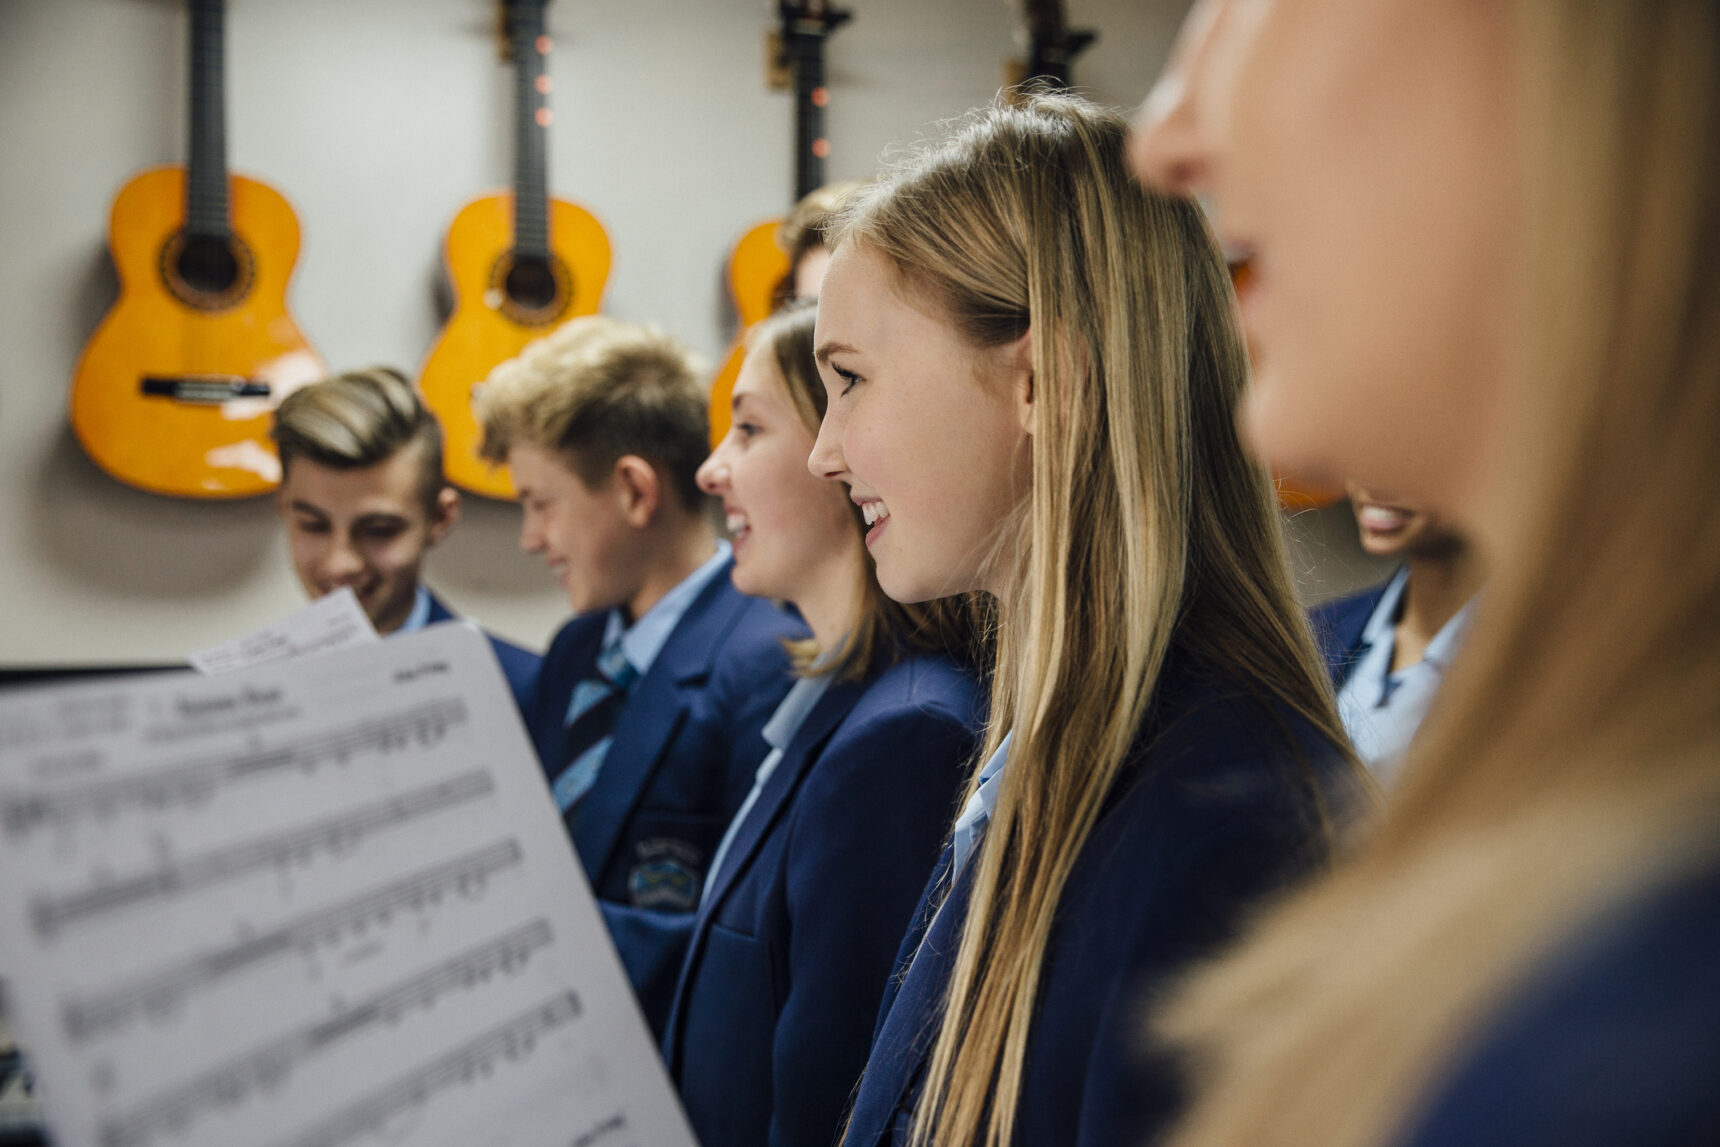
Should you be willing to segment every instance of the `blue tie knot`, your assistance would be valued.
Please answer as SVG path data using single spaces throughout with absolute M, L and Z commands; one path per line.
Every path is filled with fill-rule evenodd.
M 614 690 L 625 691 L 638 679 L 638 672 L 627 658 L 622 644 L 617 641 L 601 650 L 596 660 L 596 669 Z

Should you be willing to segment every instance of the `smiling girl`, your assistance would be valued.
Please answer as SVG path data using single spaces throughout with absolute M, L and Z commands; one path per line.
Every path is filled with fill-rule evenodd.
M 730 430 L 698 472 L 701 489 L 721 499 L 734 547 L 733 583 L 745 593 L 794 602 L 813 634 L 795 647 L 799 679 L 763 731 L 771 750 L 713 862 L 666 1033 L 665 1055 L 703 1147 L 828 1146 L 863 1065 L 890 966 L 937 853 L 975 748 L 982 704 L 969 671 L 971 631 L 956 605 L 903 606 L 882 595 L 865 556 L 860 518 L 841 488 L 809 475 L 805 464 L 825 402 L 812 359 L 813 311 L 803 308 L 775 316 L 759 326 L 734 387 Z
M 1148 101 L 1135 151 L 1143 174 L 1171 192 L 1207 191 L 1220 206 L 1219 223 L 1263 263 L 1249 321 L 1262 366 L 1250 431 L 1269 455 L 1302 471 L 1352 475 L 1444 513 L 1474 541 L 1490 573 L 1475 622 L 1377 828 L 1355 858 L 1268 918 L 1248 944 L 1197 980 L 1163 1025 L 1196 1051 L 1205 1070 L 1178 1147 L 1270 1145 L 1465 1147 L 1713 1144 L 1720 1141 L 1720 153 L 1720 8 L 1710 0 L 1373 0 L 1206 0 L 1192 14 L 1175 64 Z
M 1337 793 L 1351 776 L 1324 673 L 1291 591 L 1269 477 L 1240 451 L 1232 420 L 1248 372 L 1223 259 L 1196 206 L 1143 192 L 1125 168 L 1125 122 L 1073 97 L 1041 96 L 977 113 L 949 140 L 862 192 L 839 220 L 818 314 L 817 353 L 830 401 L 810 467 L 847 485 L 873 525 L 866 538 L 884 591 L 902 602 L 977 590 L 997 601 L 999 638 L 986 758 L 933 883 L 859 1089 L 846 1143 L 1111 1145 L 1141 1141 L 1174 1107 L 1178 1081 L 1162 1059 L 1138 1072 L 1137 1016 L 1166 976 L 1227 938 L 1251 903 L 1323 861 Z

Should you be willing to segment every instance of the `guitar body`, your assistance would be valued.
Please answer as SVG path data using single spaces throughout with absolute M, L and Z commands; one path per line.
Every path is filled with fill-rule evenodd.
M 600 222 L 582 207 L 560 199 L 549 199 L 549 228 L 553 292 L 546 290 L 538 303 L 523 303 L 508 293 L 508 278 L 514 268 L 513 193 L 500 193 L 473 200 L 458 213 L 448 232 L 444 256 L 456 306 L 422 367 L 420 386 L 428 406 L 437 416 L 445 433 L 444 464 L 448 480 L 470 491 L 499 499 L 516 495 L 505 468 L 489 466 L 476 453 L 481 434 L 472 410 L 473 389 L 498 364 L 519 354 L 525 346 L 569 319 L 598 312 L 611 263 L 610 242 Z
M 745 339 L 748 328 L 772 314 L 778 287 L 791 270 L 789 257 L 775 238 L 783 220 L 777 219 L 763 222 L 749 229 L 733 248 L 728 265 L 729 288 L 738 314 L 739 331 L 713 381 L 709 414 L 711 440 L 714 447 L 726 434 L 730 425 L 733 388 L 746 352 Z
M 120 295 L 87 344 L 74 373 L 70 417 L 80 443 L 96 463 L 120 481 L 161 494 L 200 499 L 227 499 L 266 493 L 279 482 L 279 465 L 269 434 L 272 408 L 290 389 L 323 376 L 324 367 L 288 311 L 285 299 L 299 249 L 299 224 L 287 200 L 265 184 L 237 175 L 227 176 L 236 275 L 224 290 L 199 289 L 178 272 L 186 214 L 185 169 L 176 166 L 153 169 L 133 178 L 116 197 L 110 217 L 109 245 L 120 281 Z M 144 393 L 149 380 L 244 382 L 254 396 L 186 398 Z

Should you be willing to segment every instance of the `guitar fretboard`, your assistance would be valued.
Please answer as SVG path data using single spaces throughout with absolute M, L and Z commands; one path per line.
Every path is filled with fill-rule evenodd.
M 825 161 L 829 153 L 829 145 L 825 130 L 825 112 L 829 99 L 826 84 L 825 43 L 832 32 L 851 18 L 851 12 L 833 8 L 821 3 L 794 3 L 784 0 L 781 6 L 783 51 L 794 77 L 796 145 L 795 149 L 794 198 L 796 202 L 826 183 Z
M 545 32 L 543 0 L 515 0 L 510 6 L 511 36 L 516 81 L 516 127 L 514 199 L 514 248 L 517 256 L 544 259 L 549 255 L 547 156 L 547 140 L 550 117 L 548 102 L 549 79 L 545 65 L 549 42 Z
M 192 0 L 190 30 L 190 157 L 186 196 L 187 230 L 192 237 L 226 239 L 230 233 L 225 142 L 224 84 L 224 21 L 223 0 Z

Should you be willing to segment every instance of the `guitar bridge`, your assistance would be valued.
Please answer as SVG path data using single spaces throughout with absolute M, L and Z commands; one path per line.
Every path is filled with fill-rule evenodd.
M 144 396 L 166 398 L 177 402 L 198 405 L 217 405 L 239 398 L 268 398 L 271 393 L 270 383 L 242 376 L 222 375 L 151 376 L 142 377 L 140 391 Z

